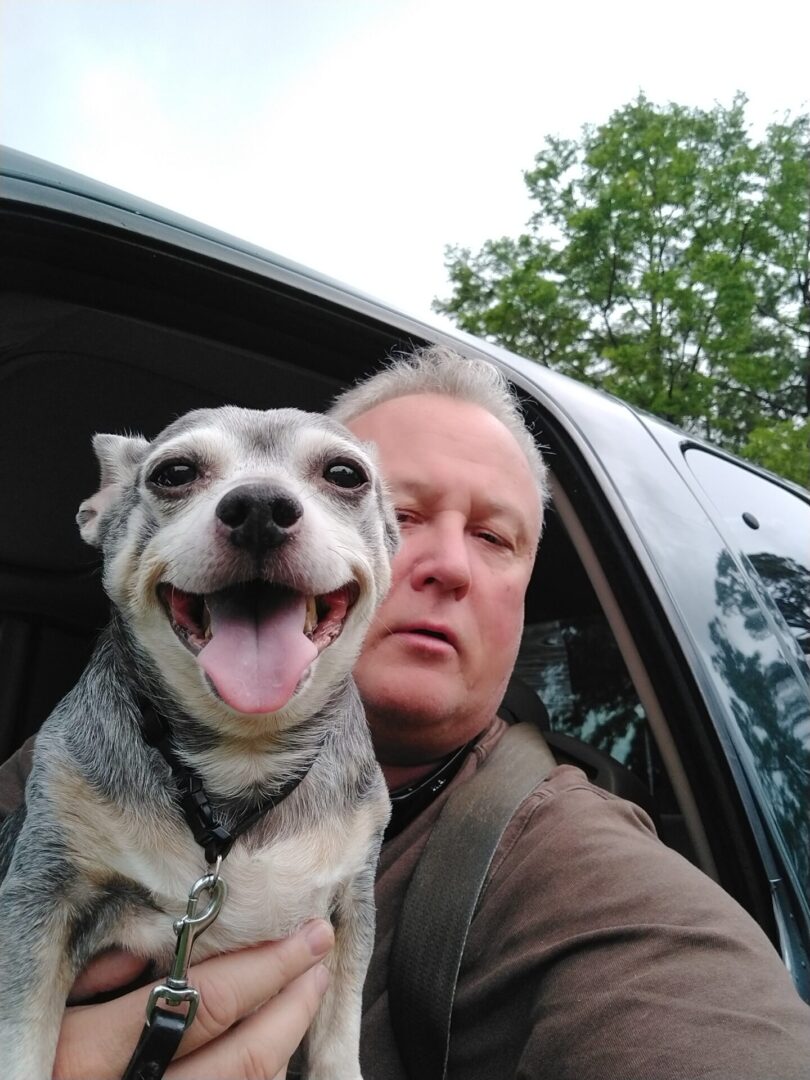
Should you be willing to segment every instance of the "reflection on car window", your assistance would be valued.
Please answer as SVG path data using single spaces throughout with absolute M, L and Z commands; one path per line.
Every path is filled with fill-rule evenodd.
M 725 552 L 719 557 L 715 585 L 718 615 L 711 622 L 710 633 L 714 648 L 710 659 L 731 693 L 731 705 L 735 720 L 753 756 L 759 780 L 767 794 L 769 803 L 804 886 L 810 890 L 810 819 L 806 810 L 810 802 L 810 710 L 806 691 L 794 668 L 777 653 L 766 652 L 771 631 L 736 562 Z M 733 625 L 743 619 L 750 644 L 745 650 L 739 647 L 733 633 Z
M 810 655 L 810 569 L 796 560 L 769 552 L 751 552 L 748 558 L 762 581 L 805 655 Z M 807 529 L 808 543 L 810 546 L 810 512 L 808 512 Z
M 579 738 L 605 752 L 635 773 L 652 795 L 660 812 L 666 813 L 675 809 L 674 798 L 645 714 L 606 619 L 600 613 L 568 619 L 560 619 L 526 625 L 514 673 L 536 692 L 546 706 L 552 730 Z
M 717 510 L 726 542 L 734 551 L 723 550 L 718 557 L 715 581 L 716 616 L 708 627 L 712 644 L 711 662 L 728 690 L 734 718 L 749 750 L 777 830 L 784 839 L 784 854 L 794 865 L 803 889 L 810 890 L 810 716 L 806 681 L 810 682 L 807 652 L 810 639 L 810 503 L 790 489 L 710 452 L 692 448 L 684 456 Z M 781 649 L 775 632 L 781 631 Z
M 720 514 L 728 536 L 745 556 L 753 583 L 775 608 L 781 624 L 787 626 L 805 657 L 810 653 L 810 503 L 791 490 L 717 455 L 695 448 L 686 450 L 685 458 Z M 802 663 L 805 676 L 810 682 L 810 665 Z

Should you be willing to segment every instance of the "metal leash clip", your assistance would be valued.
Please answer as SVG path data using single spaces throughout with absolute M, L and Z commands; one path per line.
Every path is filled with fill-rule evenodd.
M 174 1006 L 188 1003 L 188 1010 L 185 1016 L 184 1030 L 190 1026 L 194 1019 L 200 1000 L 199 991 L 189 986 L 187 976 L 193 944 L 196 938 L 216 920 L 227 894 L 226 883 L 219 873 L 219 859 L 215 870 L 197 880 L 190 891 L 186 914 L 172 924 L 178 940 L 171 970 L 164 983 L 156 986 L 151 990 L 146 1008 L 147 1027 L 151 1022 L 159 1001 Z M 200 896 L 204 891 L 210 895 L 208 905 L 201 914 L 196 914 Z

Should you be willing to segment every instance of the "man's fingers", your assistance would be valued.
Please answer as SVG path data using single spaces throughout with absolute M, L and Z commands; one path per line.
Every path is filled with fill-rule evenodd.
M 182 1057 L 221 1035 L 237 1021 L 249 1014 L 310 968 L 331 949 L 334 939 L 331 927 L 320 919 L 303 928 L 301 932 L 290 938 L 226 956 L 213 958 L 195 968 L 193 985 L 201 992 L 201 1002 L 194 1022 L 184 1038 L 177 1056 Z M 239 956 L 240 964 L 230 963 L 234 956 Z
M 328 982 L 328 974 L 324 966 L 319 964 L 290 983 L 232 1031 L 174 1063 L 166 1073 L 167 1080 L 199 1080 L 200 1076 L 216 1077 L 220 1080 L 257 1080 L 284 1073 L 286 1064 L 302 1039 L 314 1016 Z
M 218 1036 L 257 1008 L 322 959 L 333 943 L 332 927 L 321 920 L 316 920 L 288 939 L 209 959 L 190 969 L 189 982 L 201 992 L 201 1003 L 195 1020 L 184 1037 L 178 1055 L 188 1055 Z M 118 1078 L 127 1064 L 143 1026 L 149 986 L 104 1004 L 67 1009 L 61 1031 L 54 1074 L 60 1080 L 85 1080 L 88 1076 Z

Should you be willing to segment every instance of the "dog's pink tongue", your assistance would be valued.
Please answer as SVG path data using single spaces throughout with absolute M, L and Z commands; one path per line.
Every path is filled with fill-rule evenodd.
M 274 592 L 271 603 L 263 592 L 253 594 L 249 603 L 229 590 L 209 598 L 213 637 L 198 655 L 198 662 L 212 681 L 220 697 L 235 710 L 249 714 L 274 712 L 283 707 L 293 694 L 305 671 L 317 655 L 317 648 L 303 633 L 306 615 L 306 599 L 299 594 Z

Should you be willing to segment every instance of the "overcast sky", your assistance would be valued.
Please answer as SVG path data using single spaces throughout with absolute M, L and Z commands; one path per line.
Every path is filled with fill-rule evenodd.
M 749 95 L 749 118 L 758 128 L 790 111 L 806 111 L 810 97 L 810 5 L 804 0 L 770 0 L 760 3 L 684 0 L 675 5 L 636 0 L 569 3 L 509 0 L 0 0 L 0 142 L 54 161 L 269 248 L 429 319 L 431 298 L 448 293 L 443 263 L 446 243 L 477 247 L 487 238 L 518 233 L 531 212 L 521 177 L 547 133 L 575 136 L 585 122 L 599 123 L 642 90 L 654 101 L 708 106 L 730 103 L 736 89 Z

